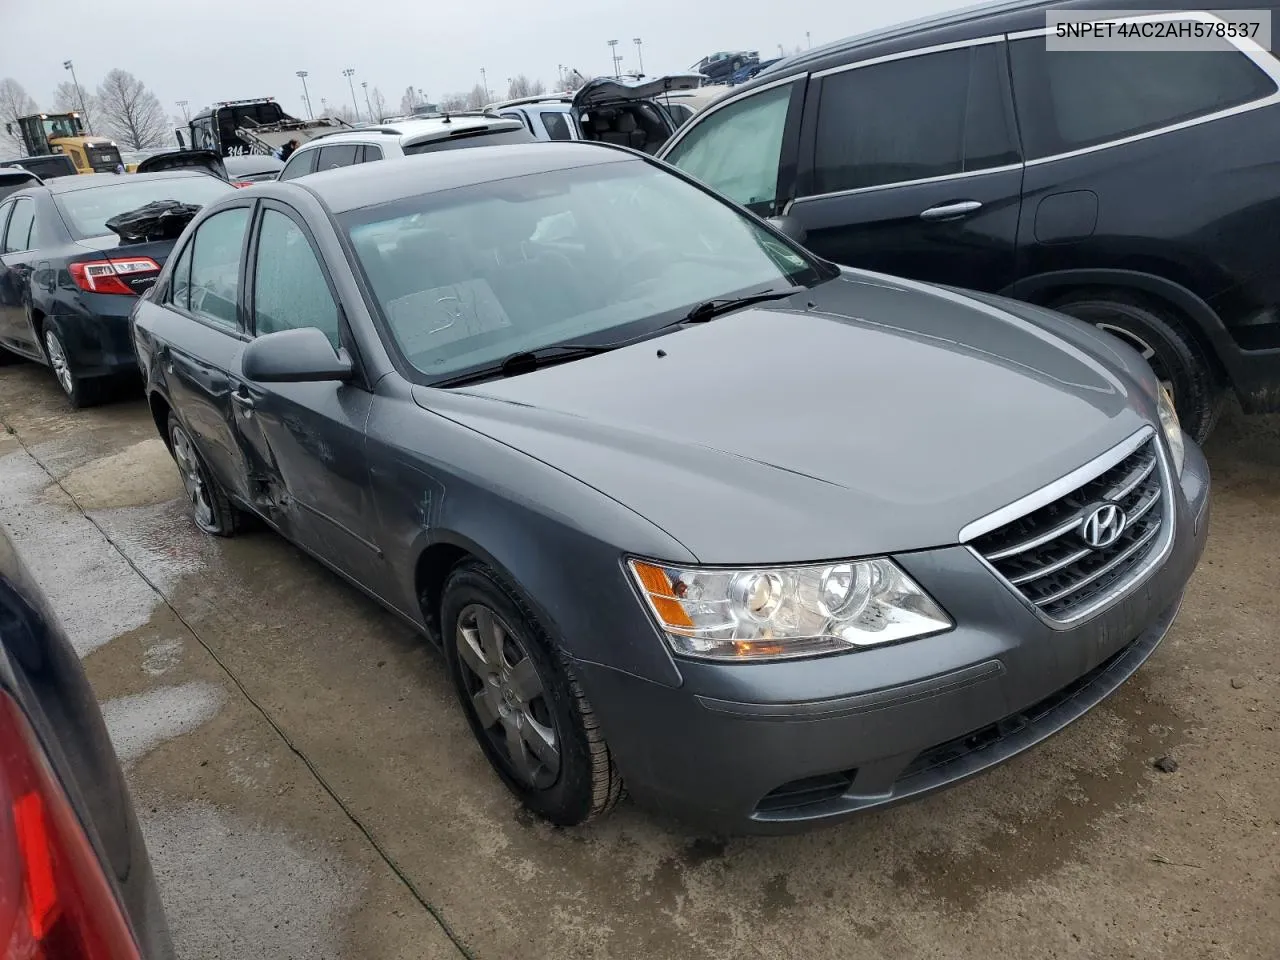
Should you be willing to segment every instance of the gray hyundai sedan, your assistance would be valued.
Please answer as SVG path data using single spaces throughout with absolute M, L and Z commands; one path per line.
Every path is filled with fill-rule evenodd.
M 134 310 L 133 335 L 156 425 L 175 456 L 200 529 L 224 537 L 260 520 L 413 624 L 442 649 L 470 729 L 499 776 L 525 805 L 556 824 L 575 825 L 608 811 L 626 788 L 636 798 L 721 832 L 780 831 L 831 821 L 957 782 L 1040 742 L 1093 708 L 1139 668 L 1169 630 L 1208 533 L 1208 467 L 1144 359 L 1117 340 L 1055 313 L 998 298 L 839 268 L 806 252 L 783 223 L 767 224 L 650 158 L 602 145 L 552 142 L 476 149 L 353 167 L 234 193 L 206 207 L 187 228 L 153 290 Z

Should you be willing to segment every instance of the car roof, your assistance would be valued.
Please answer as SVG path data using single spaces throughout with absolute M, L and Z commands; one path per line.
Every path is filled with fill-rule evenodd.
M 618 162 L 636 162 L 640 157 L 630 152 L 599 145 L 574 141 L 536 141 L 527 143 L 472 147 L 464 150 L 435 153 L 428 158 L 414 157 L 397 158 L 373 164 L 356 164 L 287 181 L 255 186 L 255 190 L 275 190 L 290 191 L 305 188 L 316 196 L 335 214 L 415 196 L 538 173 Z
M 60 194 L 90 188 L 104 186 L 110 183 L 130 183 L 139 180 L 159 180 L 211 175 L 200 170 L 188 169 L 175 169 L 150 173 L 118 174 L 109 173 L 85 174 L 50 179 L 43 184 L 53 193 Z
M 987 2 L 900 23 L 844 38 L 777 61 L 745 83 L 732 88 L 735 95 L 794 75 L 821 71 L 871 56 L 949 43 L 959 43 L 1001 33 L 1046 28 L 1045 12 L 1049 10 L 1120 10 L 1112 0 L 994 0 Z M 1127 12 L 1160 11 L 1171 9 L 1166 0 L 1132 0 L 1121 7 Z
M 319 136 L 300 146 L 299 150 L 312 147 L 353 141 L 362 142 L 381 136 L 397 136 L 403 141 L 419 141 L 447 135 L 453 131 L 487 127 L 498 130 L 515 129 L 523 125 L 518 121 L 489 114 L 472 114 L 468 113 L 400 121 Z

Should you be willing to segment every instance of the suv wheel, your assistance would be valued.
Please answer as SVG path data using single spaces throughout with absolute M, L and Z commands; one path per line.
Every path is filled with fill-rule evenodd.
M 622 795 L 622 782 L 591 708 L 566 659 L 556 649 L 529 609 L 489 568 L 476 562 L 460 564 L 450 575 L 444 589 L 441 616 L 449 672 L 470 726 L 488 760 L 507 786 L 530 810 L 559 826 L 575 826 L 608 812 Z
M 1187 322 L 1173 310 L 1119 291 L 1071 294 L 1051 304 L 1053 308 L 1091 324 L 1121 339 L 1141 354 L 1172 394 L 1183 429 L 1198 442 L 1203 442 L 1211 432 L 1221 412 L 1225 393 L 1214 359 L 1187 328 Z

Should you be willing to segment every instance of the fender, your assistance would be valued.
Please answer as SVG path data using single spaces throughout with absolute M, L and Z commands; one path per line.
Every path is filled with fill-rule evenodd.
M 1139 291 L 1153 295 L 1174 307 L 1188 317 L 1226 371 L 1234 388 L 1240 369 L 1239 348 L 1220 317 L 1208 303 L 1184 286 L 1160 276 L 1138 271 L 1118 269 L 1088 268 L 1048 272 L 1020 279 L 1001 291 L 1001 295 L 1041 305 L 1051 301 L 1057 293 L 1076 288 L 1101 286 Z

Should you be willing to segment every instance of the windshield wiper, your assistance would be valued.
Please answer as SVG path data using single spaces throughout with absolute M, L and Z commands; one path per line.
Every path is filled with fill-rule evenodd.
M 775 290 L 771 289 L 738 297 L 711 299 L 698 304 L 682 317 L 667 326 L 676 326 L 688 323 L 706 322 L 726 313 L 757 303 L 786 298 L 797 294 L 809 292 L 807 288 L 800 285 Z
M 509 377 L 527 373 L 554 362 L 562 362 L 607 352 L 629 344 L 626 342 L 597 344 L 559 344 L 511 354 L 498 363 L 485 366 L 451 378 L 433 382 L 430 386 L 437 387 L 455 386 L 498 376 Z

